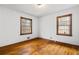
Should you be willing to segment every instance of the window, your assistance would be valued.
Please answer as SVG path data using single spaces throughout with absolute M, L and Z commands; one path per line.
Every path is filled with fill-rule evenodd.
M 23 17 L 20 17 L 20 35 L 32 34 L 32 19 L 27 18 Z
M 58 16 L 57 19 L 57 35 L 72 36 L 72 14 L 67 14 L 69 15 Z

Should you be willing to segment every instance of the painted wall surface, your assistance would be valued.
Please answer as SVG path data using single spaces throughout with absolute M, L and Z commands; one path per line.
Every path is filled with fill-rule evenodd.
M 3 46 L 19 42 L 26 40 L 28 40 L 27 37 L 30 37 L 30 39 L 33 38 L 38 37 L 42 37 L 47 39 L 54 40 L 62 42 L 69 43 L 77 45 L 79 45 L 79 23 L 78 25 L 79 21 L 79 7 L 76 7 L 64 10 L 54 13 L 51 14 L 46 16 L 40 17 L 39 19 L 36 17 L 29 15 L 28 14 L 17 11 L 10 9 L 2 7 L 0 7 L 0 47 Z M 66 36 L 56 35 L 56 17 L 59 16 L 67 14 L 69 14 L 72 13 L 72 36 Z M 32 18 L 32 22 L 33 20 L 32 25 L 32 34 L 26 35 L 20 35 L 20 16 L 23 16 L 28 18 Z
M 46 38 L 49 39 L 58 41 L 72 44 L 79 45 L 79 6 L 78 6 L 76 7 L 75 7 L 68 9 L 57 12 L 46 16 L 42 17 L 39 19 L 40 23 L 40 37 Z M 72 14 L 72 36 L 66 36 L 56 35 L 56 17 L 59 16 L 67 14 L 71 14 L 70 13 Z
M 0 7 L 0 47 L 3 46 L 11 44 L 18 42 L 20 42 L 28 39 L 27 38 L 29 35 L 30 39 L 33 38 L 38 37 L 38 21 L 36 17 L 23 13 L 13 10 L 6 8 Z M 26 17 L 27 18 L 31 18 L 32 20 L 32 34 L 26 35 L 20 35 L 20 16 Z

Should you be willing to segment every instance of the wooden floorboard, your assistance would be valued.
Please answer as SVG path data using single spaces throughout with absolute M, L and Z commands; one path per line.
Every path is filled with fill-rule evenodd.
M 0 55 L 79 55 L 79 49 L 77 49 L 74 47 L 63 44 L 61 44 L 48 40 L 43 39 L 39 38 L 41 39 L 35 39 L 23 42 L 22 42 L 15 44 L 7 46 L 0 48 Z

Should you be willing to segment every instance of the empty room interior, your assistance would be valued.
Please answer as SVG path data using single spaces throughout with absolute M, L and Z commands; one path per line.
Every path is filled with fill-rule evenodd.
M 0 4 L 0 55 L 79 55 L 79 27 L 78 22 L 79 24 L 79 5 L 77 4 Z

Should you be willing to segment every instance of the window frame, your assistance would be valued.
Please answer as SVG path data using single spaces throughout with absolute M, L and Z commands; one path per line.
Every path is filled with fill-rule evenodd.
M 23 35 L 32 34 L 32 19 L 24 17 L 21 16 L 20 19 L 20 35 Z M 29 20 L 31 21 L 30 26 L 31 24 L 30 28 L 31 26 L 31 32 L 27 33 L 22 33 L 22 19 Z
M 57 28 L 55 29 L 57 29 L 56 34 L 59 35 L 70 36 L 72 36 L 72 14 L 66 14 L 68 15 L 57 16 L 57 22 L 56 20 L 57 24 Z M 66 33 L 63 34 L 59 33 L 59 18 L 63 18 L 61 17 L 70 17 L 69 21 L 70 23 L 69 30 L 69 34 L 64 34 Z

